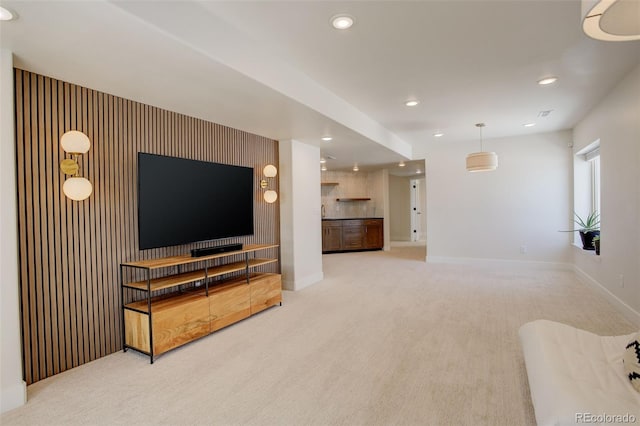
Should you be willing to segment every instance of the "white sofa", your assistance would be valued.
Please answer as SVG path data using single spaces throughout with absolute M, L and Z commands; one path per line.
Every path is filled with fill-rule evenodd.
M 635 390 L 625 375 L 622 360 L 625 347 L 635 333 L 624 336 L 601 336 L 563 324 L 546 320 L 538 320 L 523 325 L 519 331 L 536 419 L 539 426 L 553 425 L 596 424 L 640 424 L 640 393 Z

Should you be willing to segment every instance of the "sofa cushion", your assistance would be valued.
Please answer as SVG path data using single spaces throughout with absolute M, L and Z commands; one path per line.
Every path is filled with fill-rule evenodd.
M 640 392 L 640 332 L 627 344 L 623 360 L 625 372 L 636 391 Z
M 571 425 L 583 422 L 578 415 L 605 413 L 610 415 L 627 414 L 640 418 L 640 394 L 633 389 L 624 371 L 622 360 L 626 344 L 634 334 L 622 336 L 601 336 L 563 324 L 545 320 L 538 320 L 523 325 L 519 332 L 525 360 L 532 400 L 538 425 Z

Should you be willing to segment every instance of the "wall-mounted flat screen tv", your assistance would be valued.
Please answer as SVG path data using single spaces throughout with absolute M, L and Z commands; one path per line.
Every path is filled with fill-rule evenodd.
M 253 168 L 214 163 L 138 152 L 138 209 L 139 249 L 156 248 L 224 238 L 250 235 L 254 233 L 253 190 Z

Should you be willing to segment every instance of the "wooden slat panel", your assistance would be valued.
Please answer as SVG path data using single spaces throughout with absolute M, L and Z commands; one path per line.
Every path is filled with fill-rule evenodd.
M 25 92 L 25 83 L 22 72 L 15 72 L 16 125 L 16 142 L 17 176 L 18 221 L 19 235 L 19 254 L 21 285 L 22 340 L 23 352 L 30 355 L 24 358 L 24 376 L 32 376 L 33 354 L 33 349 L 31 345 L 31 334 L 29 295 L 29 291 L 32 286 L 28 284 L 30 280 L 28 267 L 30 264 L 27 258 L 27 233 L 25 229 L 29 222 L 27 218 L 27 190 L 28 186 L 26 180 L 27 174 L 25 170 L 27 157 L 26 142 L 26 130 L 31 127 L 23 124 L 30 121 L 25 111 L 30 98 Z
M 57 176 L 53 168 L 48 168 L 43 174 L 46 178 L 44 184 L 50 186 L 46 192 L 46 221 L 47 225 L 45 230 L 48 246 L 45 251 L 48 260 L 46 266 L 49 272 L 45 275 L 48 279 L 47 287 L 50 293 L 50 309 L 49 318 L 53 319 L 49 324 L 51 335 L 48 344 L 52 354 L 52 363 L 47 375 L 55 374 L 60 371 L 60 360 L 61 354 L 58 343 L 60 339 L 59 332 L 61 332 L 56 320 L 62 316 L 58 314 L 58 299 L 60 294 L 57 290 L 59 272 L 54 254 L 55 250 L 55 226 L 54 199 L 55 195 L 54 187 L 58 185 Z M 45 164 L 54 164 L 58 162 L 58 156 L 53 141 L 58 139 L 53 133 L 54 125 L 54 118 L 52 112 L 52 83 L 50 78 L 43 78 L 44 105 L 43 113 L 44 151 L 46 157 Z
M 35 115 L 37 119 L 37 156 L 34 160 L 36 167 L 34 175 L 34 180 L 37 189 L 33 193 L 38 195 L 34 201 L 37 211 L 47 212 L 47 206 L 46 200 L 47 194 L 47 182 L 45 154 L 48 150 L 45 143 L 44 104 L 44 90 L 40 90 L 44 84 L 44 77 L 34 75 L 33 82 L 34 93 L 33 98 L 37 98 L 35 105 Z M 35 278 L 43 284 L 38 296 L 39 318 L 51 318 L 50 302 L 51 297 L 49 288 L 50 276 L 48 265 L 47 215 L 34 215 L 39 226 L 35 227 L 41 244 L 36 244 L 37 252 L 37 261 L 42 265 Z M 53 375 L 52 366 L 53 362 L 51 336 L 52 332 L 50 323 L 43 323 L 39 330 L 40 334 L 41 374 Z
M 246 246 L 266 243 L 274 245 L 258 254 L 263 258 L 279 258 L 279 205 L 264 203 L 259 185 L 264 164 L 278 165 L 278 149 L 276 141 L 219 125 L 16 69 L 15 74 L 17 187 L 18 201 L 20 284 L 25 379 L 29 384 L 121 349 L 123 344 L 119 263 L 187 254 L 193 248 L 206 247 L 207 242 L 141 251 L 138 247 L 137 206 L 137 152 L 145 152 L 251 167 L 255 170 L 254 236 L 220 239 L 219 244 L 242 243 Z M 68 130 L 82 130 L 92 141 L 90 152 L 80 158 L 81 173 L 93 183 L 93 194 L 85 201 L 75 202 L 66 198 L 62 192 L 63 177 L 58 164 L 66 156 L 59 146 L 60 136 Z M 260 266 L 260 271 L 278 273 L 281 265 L 277 262 Z M 134 290 L 124 290 L 126 302 L 141 295 Z M 240 262 L 243 257 L 228 259 Z M 276 179 L 271 182 L 278 191 Z
M 64 330 L 65 340 L 62 342 L 65 354 L 64 362 L 61 366 L 61 370 L 63 371 L 73 367 L 73 356 L 71 327 L 75 320 L 75 316 L 71 315 L 71 300 L 69 284 L 70 280 L 70 274 L 69 257 L 67 254 L 67 249 L 69 245 L 69 240 L 67 237 L 67 206 L 61 187 L 65 177 L 60 177 L 58 181 L 58 187 L 59 191 L 56 203 L 59 207 L 59 214 L 58 227 L 55 232 L 59 236 L 60 246 L 55 248 L 60 257 L 56 256 L 61 267 L 61 279 L 58 283 L 61 293 L 63 312 Z M 63 134 L 65 127 L 65 100 L 64 96 L 65 86 L 63 82 L 58 81 L 56 84 L 56 106 L 53 110 L 57 116 L 57 131 L 55 135 L 58 139 Z M 62 150 L 58 147 L 60 157 L 64 156 Z M 57 174 L 61 174 L 58 169 Z

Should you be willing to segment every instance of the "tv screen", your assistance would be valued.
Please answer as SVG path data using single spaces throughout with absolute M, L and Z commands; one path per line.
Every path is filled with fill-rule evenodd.
M 253 197 L 253 168 L 221 164 L 138 152 L 138 207 L 139 249 L 148 249 L 230 237 L 249 235 L 253 234 Z

